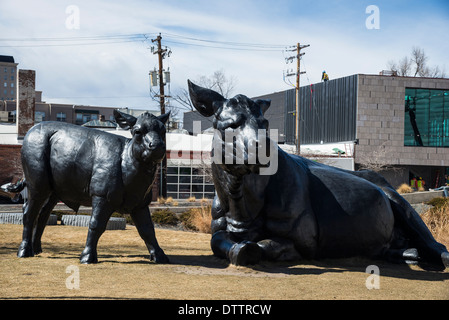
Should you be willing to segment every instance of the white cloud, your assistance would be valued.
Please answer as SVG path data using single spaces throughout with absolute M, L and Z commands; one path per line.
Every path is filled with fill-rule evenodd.
M 0 27 L 3 38 L 54 37 L 79 37 L 139 33 L 148 33 L 152 39 L 161 31 L 164 43 L 172 48 L 172 56 L 163 62 L 170 67 L 173 92 L 185 87 L 187 78 L 194 79 L 220 69 L 238 79 L 235 92 L 253 96 L 289 89 L 282 79 L 283 70 L 295 66 L 286 64 L 281 50 L 275 52 L 241 51 L 175 44 L 167 41 L 184 41 L 174 38 L 171 34 L 217 41 L 295 45 L 297 41 L 311 46 L 304 50 L 303 68 L 308 72 L 300 78 L 302 84 L 318 82 L 324 69 L 334 78 L 359 73 L 377 73 L 384 68 L 389 60 L 407 55 L 413 45 L 421 45 L 430 56 L 430 64 L 446 64 L 448 45 L 443 42 L 443 29 L 449 29 L 448 22 L 438 16 L 412 25 L 411 20 L 391 15 L 386 7 L 381 7 L 381 30 L 366 30 L 365 25 L 365 7 L 358 2 L 355 7 L 340 3 L 333 8 L 320 2 L 314 11 L 314 2 L 277 1 L 275 8 L 271 1 L 222 1 L 214 3 L 206 1 L 44 1 L 7 0 L 0 3 Z M 156 103 L 146 96 L 149 90 L 148 71 L 157 65 L 157 57 L 150 52 L 151 43 L 130 42 L 125 43 L 91 46 L 67 46 L 26 48 L 0 48 L 0 54 L 13 55 L 21 68 L 35 69 L 37 73 L 37 86 L 49 100 L 65 102 L 113 106 L 146 107 L 158 108 Z M 67 30 L 65 23 L 68 16 L 65 10 L 71 4 L 80 8 L 80 28 L 76 30 Z M 198 43 L 206 46 L 214 43 Z M 100 97 L 115 97 L 108 100 Z

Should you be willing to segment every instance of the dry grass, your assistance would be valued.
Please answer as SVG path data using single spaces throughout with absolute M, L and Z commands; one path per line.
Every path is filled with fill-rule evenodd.
M 177 206 L 179 205 L 179 202 L 175 200 L 171 197 L 164 198 L 162 197 L 158 197 L 157 200 L 158 203 L 162 205 L 166 205 Z
M 195 208 L 190 210 L 192 215 L 191 218 L 192 223 L 196 228 L 199 232 L 211 234 L 211 221 L 212 220 L 211 213 L 211 208 L 210 204 L 205 206 L 203 205 L 199 208 Z
M 223 260 L 213 256 L 210 249 L 210 234 L 156 229 L 156 233 L 159 243 L 171 260 L 171 264 L 163 265 L 154 264 L 148 260 L 148 253 L 134 226 L 127 226 L 126 230 L 111 230 L 104 233 L 98 245 L 99 263 L 92 265 L 79 265 L 79 256 L 83 248 L 87 232 L 87 228 L 57 225 L 47 227 L 43 237 L 43 253 L 33 258 L 20 259 L 15 256 L 20 242 L 22 226 L 1 224 L 0 229 L 0 299 L 140 299 L 225 299 L 240 300 L 253 299 L 257 300 L 340 299 L 449 299 L 449 270 L 441 273 L 424 271 L 416 266 L 398 265 L 358 258 L 333 260 L 307 261 L 292 263 L 272 263 L 264 262 L 250 268 L 230 266 Z M 365 283 L 369 275 L 365 272 L 367 266 L 373 264 L 380 268 L 380 289 L 367 290 Z M 80 289 L 70 289 L 66 288 L 66 280 L 71 274 L 66 272 L 68 266 L 79 267 Z
M 201 205 L 202 204 L 209 204 L 213 201 L 211 199 L 203 198 L 200 200 Z
M 196 202 L 196 197 L 192 196 L 193 197 L 189 197 L 187 200 L 187 202 Z
M 437 241 L 443 244 L 449 249 L 449 202 L 445 201 L 424 213 L 421 217 L 428 227 L 434 236 Z
M 167 197 L 165 200 L 165 204 L 166 204 L 170 205 L 174 203 L 175 200 L 171 197 Z
M 401 184 L 403 185 L 400 185 L 398 189 L 396 191 L 400 194 L 404 194 L 413 192 L 413 190 L 410 186 L 406 184 Z
M 203 205 L 202 203 L 201 207 L 192 208 L 180 215 L 180 219 L 184 228 L 188 230 L 191 230 L 203 233 L 211 234 L 211 205 Z

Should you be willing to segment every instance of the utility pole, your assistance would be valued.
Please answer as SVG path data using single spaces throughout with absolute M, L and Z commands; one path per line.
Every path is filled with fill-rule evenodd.
M 296 76 L 295 94 L 296 100 L 296 112 L 295 110 L 296 120 L 295 128 L 296 136 L 296 146 L 297 154 L 300 154 L 300 97 L 300 75 L 306 73 L 300 71 L 300 64 L 301 56 L 305 54 L 300 51 L 305 48 L 311 45 L 302 45 L 298 42 L 294 49 L 288 51 L 296 51 L 296 56 L 292 56 L 288 58 L 286 58 L 286 62 L 292 62 L 292 60 L 296 58 L 297 62 L 297 68 L 296 73 L 291 74 L 287 74 L 287 76 L 294 75 Z
M 165 98 L 164 91 L 163 70 L 163 61 L 165 54 L 167 51 L 167 49 L 162 49 L 162 46 L 161 42 L 162 38 L 160 34 L 159 34 L 157 38 L 152 40 L 153 43 L 157 41 L 158 50 L 153 52 L 153 54 L 158 54 L 159 66 L 158 75 L 159 79 L 159 83 L 160 93 L 159 95 L 160 99 L 160 105 L 161 115 L 166 113 L 165 112 Z
M 167 49 L 162 49 L 162 44 L 161 42 L 162 38 L 160 33 L 156 39 L 151 39 L 152 43 L 157 42 L 157 51 L 152 50 L 154 54 L 158 54 L 159 68 L 158 73 L 160 94 L 159 92 L 161 115 L 166 113 L 165 110 L 165 96 L 164 87 L 165 85 L 163 77 L 163 60 L 167 53 Z M 160 191 L 159 193 L 162 198 L 167 198 L 167 160 L 165 155 L 161 163 L 160 187 Z M 168 52 L 169 55 L 172 52 Z M 166 141 L 163 142 L 166 143 Z

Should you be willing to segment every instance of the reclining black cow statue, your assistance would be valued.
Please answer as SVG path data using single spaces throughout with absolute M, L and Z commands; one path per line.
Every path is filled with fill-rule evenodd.
M 132 139 L 94 129 L 58 122 L 42 122 L 31 128 L 24 138 L 21 154 L 25 179 L 17 185 L 10 187 L 11 191 L 19 192 L 26 186 L 28 190 L 28 198 L 24 204 L 23 239 L 18 251 L 18 257 L 29 257 L 42 252 L 41 238 L 49 216 L 59 199 L 76 212 L 81 205 L 93 206 L 86 244 L 80 259 L 81 263 L 97 263 L 97 244 L 100 237 L 105 230 L 108 221 L 113 212 L 130 213 L 140 235 L 150 252 L 150 259 L 160 263 L 167 263 L 168 259 L 157 242 L 148 206 L 152 196 L 151 190 L 155 177 L 157 165 L 165 155 L 165 124 L 169 117 L 169 113 L 157 117 L 147 112 L 137 118 L 114 109 L 114 115 L 117 122 L 123 129 L 131 129 Z
M 340 258 L 356 256 L 387 259 L 391 261 L 417 263 L 426 268 L 444 270 L 449 264 L 449 254 L 444 245 L 438 243 L 414 209 L 394 189 L 383 177 L 372 171 L 348 171 L 310 161 L 299 156 L 288 154 L 276 146 L 275 153 L 271 152 L 270 162 L 276 161 L 277 170 L 268 176 L 259 173 L 267 165 L 259 163 L 247 150 L 256 145 L 269 142 L 267 135 L 268 123 L 263 114 L 269 108 L 270 100 L 252 100 L 241 94 L 228 100 L 216 92 L 198 86 L 188 81 L 191 100 L 196 109 L 205 117 L 214 116 L 213 123 L 215 130 L 212 154 L 212 170 L 216 193 L 212 209 L 212 233 L 211 246 L 215 255 L 229 260 L 232 264 L 239 265 L 255 264 L 262 259 L 276 261 L 301 259 Z M 224 161 L 229 152 L 238 154 L 236 150 L 243 150 L 243 155 L 233 155 L 234 162 Z M 229 132 L 234 132 L 231 142 L 224 138 Z

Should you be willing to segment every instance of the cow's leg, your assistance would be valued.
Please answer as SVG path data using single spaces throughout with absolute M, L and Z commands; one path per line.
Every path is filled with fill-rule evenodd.
M 134 210 L 131 214 L 131 216 L 141 237 L 144 241 L 149 251 L 150 255 L 150 259 L 157 263 L 170 263 L 168 258 L 160 247 L 156 239 L 154 227 L 148 207 L 145 207 Z
M 296 249 L 294 245 L 294 242 L 286 239 L 276 238 L 271 239 L 267 239 L 260 241 L 257 243 L 262 249 L 262 257 L 264 260 L 279 261 L 290 261 L 297 260 L 301 259 L 301 256 Z
M 390 204 L 393 210 L 395 221 L 395 226 L 403 231 L 410 240 L 411 244 L 418 249 L 420 264 L 430 263 L 432 268 L 443 269 L 449 266 L 449 254 L 446 248 L 443 244 L 437 242 L 419 215 L 403 197 L 398 194 L 394 189 L 383 177 L 376 173 L 371 171 L 361 171 L 359 172 L 353 172 L 353 174 L 363 178 L 375 184 L 380 187 L 390 200 Z
M 109 203 L 105 198 L 94 196 L 92 199 L 92 214 L 89 225 L 89 229 L 85 248 L 82 253 L 80 258 L 80 262 L 84 264 L 96 263 L 98 262 L 97 255 L 97 245 L 99 239 L 106 229 L 107 224 L 109 219 L 113 212 L 113 210 Z
M 42 252 L 41 242 L 41 238 L 42 236 L 47 223 L 51 212 L 55 206 L 58 200 L 56 196 L 55 195 L 51 195 L 42 209 L 39 215 L 37 223 L 33 237 L 33 248 L 34 254 L 38 254 Z
M 262 249 L 255 242 L 247 241 L 240 242 L 236 242 L 232 240 L 232 235 L 225 231 L 221 230 L 214 233 L 211 240 L 211 247 L 214 254 L 219 257 L 228 259 L 232 264 L 237 265 L 250 265 L 258 263 L 262 257 Z
M 391 262 L 396 263 L 418 264 L 419 259 L 419 255 L 417 249 L 413 248 L 405 249 L 394 249 L 390 248 L 383 251 L 381 257 Z
M 46 202 L 48 197 L 44 197 L 36 194 L 36 192 L 29 190 L 29 199 L 24 203 L 23 208 L 23 228 L 22 241 L 19 247 L 17 255 L 19 257 L 30 257 L 34 256 L 33 248 L 33 244 L 32 240 L 35 224 L 42 207 Z

